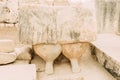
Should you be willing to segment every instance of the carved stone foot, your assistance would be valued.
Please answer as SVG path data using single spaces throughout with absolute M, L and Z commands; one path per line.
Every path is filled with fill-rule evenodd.
M 36 53 L 37 54 L 43 59 L 46 61 L 45 72 L 48 74 L 52 74 L 53 72 L 53 63 L 56 58 L 60 55 L 61 51 L 61 46 L 57 44 L 36 44 L 38 45 L 33 45 L 33 47 Z
M 85 52 L 86 48 L 86 43 L 69 43 L 67 44 L 63 44 L 62 46 L 63 54 L 69 59 L 71 63 L 73 73 L 74 72 L 79 72 L 80 70 L 78 62 L 78 58 L 81 57 L 84 52 Z

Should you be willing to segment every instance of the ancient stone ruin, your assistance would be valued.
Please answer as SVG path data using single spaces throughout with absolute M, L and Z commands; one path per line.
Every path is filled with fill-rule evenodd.
M 75 0 L 0 0 L 0 69 L 4 69 L 7 70 L 6 67 L 7 66 L 11 68 L 13 67 L 7 65 L 12 65 L 16 66 L 17 65 L 16 69 L 20 68 L 18 65 L 23 67 L 23 72 L 27 72 L 24 69 L 30 66 L 31 67 L 27 69 L 31 72 L 26 74 L 26 79 L 33 80 L 99 80 L 104 80 L 102 79 L 109 80 L 120 80 L 120 65 L 119 60 L 109 55 L 113 54 L 111 48 L 119 52 L 118 46 L 108 47 L 110 46 L 106 44 L 116 44 L 116 45 L 120 44 L 120 39 L 118 35 L 119 33 L 119 21 L 120 12 L 119 7 L 120 1 L 118 0 L 110 1 L 112 0 L 79 0 L 75 2 Z M 116 43 L 109 42 L 115 37 Z M 10 80 L 17 80 L 14 77 Z M 34 77 L 27 77 L 32 75 Z M 118 55 L 117 53 L 113 55 Z M 3 70 L 0 74 L 4 72 Z M 98 64 L 102 64 L 102 66 Z M 28 65 L 27 67 L 24 65 Z M 21 76 L 23 75 L 25 74 L 21 74 Z M 0 78 L 1 80 L 1 75 Z M 93 75 L 92 74 L 93 71 Z

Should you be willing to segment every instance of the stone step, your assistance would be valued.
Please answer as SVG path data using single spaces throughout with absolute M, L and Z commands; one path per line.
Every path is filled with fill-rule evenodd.
M 109 72 L 117 79 L 120 80 L 120 36 L 118 36 L 114 34 L 100 34 L 97 36 L 97 40 L 93 42 L 92 43 L 91 50 L 93 51 L 91 52 L 95 59 Z
M 31 64 L 33 65 L 28 64 L 30 65 L 16 65 L 4 66 L 0 66 L 0 80 L 36 80 L 36 70 L 35 65 Z

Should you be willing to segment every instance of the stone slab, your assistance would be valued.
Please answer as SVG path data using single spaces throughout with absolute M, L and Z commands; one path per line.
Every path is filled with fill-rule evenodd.
M 17 57 L 17 54 L 14 52 L 10 52 L 12 53 L 0 53 L 0 64 L 7 64 L 15 61 Z
M 119 50 L 120 46 L 120 36 L 118 36 L 114 34 L 99 34 L 97 40 L 93 42 L 92 41 L 91 51 L 93 52 L 91 52 L 93 56 L 105 69 L 109 72 L 118 80 L 120 79 L 120 56 L 119 52 L 120 54 L 120 48 Z
M 19 26 L 21 27 L 20 34 L 20 41 L 23 43 L 31 44 L 42 43 L 55 43 L 59 42 L 66 43 L 82 41 L 84 42 L 87 41 L 91 41 L 95 39 L 95 21 L 92 11 L 91 11 L 87 8 L 83 6 L 76 7 L 70 6 L 42 6 L 39 4 L 21 4 L 19 7 L 20 11 L 19 20 Z M 64 15 L 64 20 L 63 18 Z M 92 26 L 89 26 L 90 25 Z
M 0 80 L 36 80 L 36 70 L 35 65 L 31 64 L 33 65 L 18 65 L 4 66 L 0 66 Z

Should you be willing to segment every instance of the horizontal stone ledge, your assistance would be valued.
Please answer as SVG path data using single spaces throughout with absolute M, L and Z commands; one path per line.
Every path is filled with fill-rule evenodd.
M 3 0 L 1 1 L 0 2 L 0 23 L 17 23 L 18 21 L 18 0 L 13 0 L 15 1 L 11 0 Z
M 120 37 L 116 35 L 110 34 L 101 34 L 103 35 L 98 35 L 98 38 L 95 42 L 91 43 L 91 53 L 94 59 L 98 62 L 110 73 L 118 80 L 120 80 L 120 54 L 119 56 L 120 51 L 119 46 L 120 48 Z M 113 42 L 114 41 L 116 42 Z

